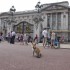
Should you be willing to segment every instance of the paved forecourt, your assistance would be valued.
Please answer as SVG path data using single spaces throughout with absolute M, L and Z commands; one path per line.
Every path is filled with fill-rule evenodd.
M 43 49 L 42 44 L 38 44 L 38 46 L 40 49 L 42 54 L 42 58 L 37 58 L 32 56 L 32 46 L 30 43 L 27 47 L 27 45 L 23 45 L 20 43 L 10 44 L 6 42 L 2 42 L 1 44 L 0 42 L 0 70 L 69 70 L 70 68 L 70 49 L 58 49 L 44 48 Z M 67 45 L 62 44 L 61 46 L 68 46 L 66 45 L 70 46 L 67 44 Z

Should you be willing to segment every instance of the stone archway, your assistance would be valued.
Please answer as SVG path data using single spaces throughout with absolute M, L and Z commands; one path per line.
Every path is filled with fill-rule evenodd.
M 16 33 L 26 33 L 32 35 L 33 35 L 33 24 L 31 24 L 25 21 L 23 21 L 14 26 L 14 29 Z

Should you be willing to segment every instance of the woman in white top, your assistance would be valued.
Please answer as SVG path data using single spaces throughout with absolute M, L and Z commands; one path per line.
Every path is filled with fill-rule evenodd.
M 51 34 L 51 46 L 53 49 L 54 45 L 55 37 L 55 33 L 53 31 Z

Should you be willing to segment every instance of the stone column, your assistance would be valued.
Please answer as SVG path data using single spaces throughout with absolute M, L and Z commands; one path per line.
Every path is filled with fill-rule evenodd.
M 47 26 L 47 15 L 46 14 L 42 15 L 45 17 L 43 23 L 43 28 L 46 28 Z
M 68 14 L 65 12 L 64 11 L 61 15 L 61 19 L 62 23 L 61 21 L 62 24 L 61 25 L 63 26 L 61 27 L 63 31 L 65 30 L 66 31 L 68 30 Z M 65 40 L 68 41 L 68 33 L 69 32 L 65 32 L 63 33 Z
M 50 29 L 52 29 L 52 14 L 51 12 L 51 16 L 50 25 Z
M 51 30 L 52 28 L 52 12 L 51 14 Z
M 12 30 L 12 26 L 11 25 L 7 25 L 7 33 L 11 32 Z
M 57 17 L 57 12 L 56 15 L 56 31 L 57 29 L 57 20 L 58 22 Z
M 61 29 L 64 30 L 64 24 L 63 13 L 61 13 Z
M 40 24 L 39 22 L 38 27 L 36 30 L 36 25 L 34 23 L 34 33 L 33 37 L 35 37 L 37 33 L 39 39 L 40 35 Z

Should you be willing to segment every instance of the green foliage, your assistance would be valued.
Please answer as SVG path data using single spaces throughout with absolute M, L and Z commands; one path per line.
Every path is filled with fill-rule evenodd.
M 22 26 L 20 24 L 17 28 L 17 30 L 20 34 L 22 31 Z
M 30 33 L 29 32 L 31 31 L 29 23 L 26 27 L 26 32 Z

